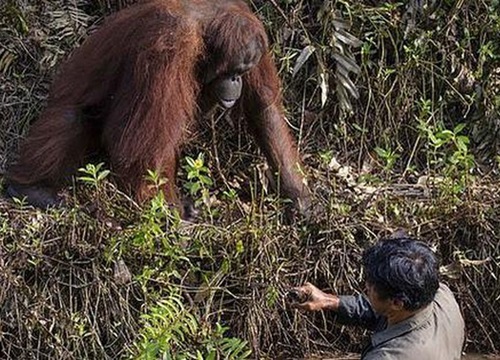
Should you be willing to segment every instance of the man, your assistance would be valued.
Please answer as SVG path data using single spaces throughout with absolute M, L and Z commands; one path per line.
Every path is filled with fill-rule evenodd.
M 438 263 L 432 251 L 423 243 L 405 237 L 401 238 L 383 240 L 365 251 L 363 255 L 363 263 L 366 280 L 366 296 L 338 296 L 325 293 L 309 283 L 295 290 L 301 303 L 291 304 L 298 308 L 311 311 L 324 310 L 334 310 L 340 323 L 347 324 L 356 324 L 374 331 L 369 344 L 363 351 L 361 358 L 365 360 L 449 360 L 460 359 L 462 346 L 464 341 L 464 323 L 457 303 L 449 288 L 438 281 Z

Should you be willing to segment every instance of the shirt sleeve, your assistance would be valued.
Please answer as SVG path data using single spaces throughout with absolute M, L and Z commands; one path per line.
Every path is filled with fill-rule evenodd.
M 385 322 L 385 318 L 375 313 L 366 297 L 362 295 L 357 295 L 355 296 L 339 296 L 340 302 L 337 312 L 337 319 L 341 324 L 350 325 L 358 325 L 370 330 L 378 330 Z

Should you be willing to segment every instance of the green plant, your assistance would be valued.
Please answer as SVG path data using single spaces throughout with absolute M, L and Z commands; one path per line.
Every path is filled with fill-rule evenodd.
M 186 163 L 183 165 L 183 169 L 186 171 L 187 181 L 184 185 L 184 187 L 194 199 L 196 206 L 204 205 L 211 217 L 212 215 L 210 196 L 210 188 L 213 184 L 213 181 L 210 176 L 210 169 L 205 165 L 203 153 L 200 153 L 196 159 L 187 156 L 185 159 Z
M 155 171 L 148 170 L 147 180 L 151 183 L 151 187 L 157 192 L 155 194 L 143 209 L 140 225 L 138 225 L 132 235 L 132 243 L 142 251 L 151 254 L 160 251 L 163 256 L 167 256 L 174 269 L 177 265 L 176 261 L 184 258 L 184 251 L 181 246 L 184 239 L 178 230 L 180 226 L 181 220 L 179 212 L 177 208 L 172 206 L 166 202 L 162 187 L 168 180 L 161 177 L 159 173 Z
M 374 150 L 377 154 L 384 162 L 384 169 L 386 172 L 390 172 L 393 168 L 399 156 L 396 152 L 389 147 L 385 149 L 380 147 L 376 147 Z
M 470 141 L 468 136 L 461 134 L 467 125 L 463 124 L 457 124 L 452 131 L 441 126 L 434 127 L 420 120 L 419 129 L 427 138 L 430 148 L 428 152 L 430 166 L 437 171 L 441 170 L 446 177 L 442 183 L 442 189 L 453 194 L 458 194 L 464 191 L 469 183 L 473 178 L 473 172 L 475 165 L 474 157 L 469 148 Z
M 320 158 L 321 162 L 324 167 L 328 167 L 334 157 L 333 151 L 331 150 L 327 150 L 323 151 L 320 151 L 318 154 Z
M 470 139 L 466 136 L 461 134 L 467 124 L 459 124 L 455 126 L 453 130 L 446 129 L 440 126 L 433 127 L 421 121 L 418 128 L 425 134 L 432 148 L 432 154 L 431 165 L 440 166 L 445 166 L 445 172 L 449 175 L 453 175 L 464 172 L 469 173 L 475 166 L 473 154 L 469 150 Z
M 248 348 L 247 342 L 237 338 L 224 337 L 228 329 L 217 323 L 213 329 L 207 324 L 200 322 L 193 313 L 186 309 L 175 289 L 168 298 L 159 301 L 148 309 L 146 313 L 141 316 L 142 326 L 135 346 L 133 358 L 142 360 L 171 359 L 185 360 L 190 359 L 204 360 L 227 359 L 245 359 L 249 357 L 251 352 Z
M 77 177 L 78 180 L 89 185 L 93 186 L 96 190 L 100 190 L 100 185 L 105 178 L 110 174 L 109 170 L 102 169 L 104 163 L 100 163 L 96 165 L 92 164 L 88 164 L 83 168 L 79 168 L 78 171 L 84 175 Z

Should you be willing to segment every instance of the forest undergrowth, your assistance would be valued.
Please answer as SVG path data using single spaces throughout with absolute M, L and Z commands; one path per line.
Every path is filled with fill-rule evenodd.
M 454 290 L 467 324 L 466 352 L 500 353 L 500 190 L 500 10 L 498 1 L 403 1 L 399 2 L 353 1 L 253 0 L 249 3 L 265 24 L 282 81 L 288 123 L 298 143 L 314 205 L 310 219 L 286 217 L 288 204 L 272 192 L 265 160 L 242 122 L 228 120 L 223 111 L 203 119 L 202 129 L 183 151 L 178 186 L 194 200 L 199 212 L 196 222 L 183 222 L 165 202 L 161 193 L 142 207 L 117 189 L 107 163 L 83 164 L 64 194 L 68 205 L 61 209 L 37 210 L 20 201 L 0 199 L 0 353 L 15 359 L 106 359 L 129 358 L 152 359 L 191 359 L 298 358 L 359 352 L 367 332 L 338 325 L 331 313 L 305 314 L 289 308 L 283 299 L 287 289 L 309 281 L 328 291 L 345 294 L 363 292 L 362 250 L 400 228 L 429 244 L 441 260 L 441 278 Z M 0 170 L 16 153 L 19 142 L 43 107 L 57 66 L 102 22 L 103 17 L 134 2 L 118 0 L 56 0 L 52 1 L 6 0 L 0 6 Z M 151 186 L 159 188 L 163 180 L 156 173 L 148 173 Z

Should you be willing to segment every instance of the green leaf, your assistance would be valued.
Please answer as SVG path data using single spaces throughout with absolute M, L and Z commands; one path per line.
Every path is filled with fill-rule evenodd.
M 194 183 L 193 183 L 189 190 L 190 190 L 191 195 L 195 195 L 201 188 L 201 184 L 198 182 Z
M 457 134 L 461 132 L 466 126 L 466 124 L 465 123 L 461 123 L 456 126 L 455 127 L 453 132 L 455 133 L 453 134 Z
M 377 146 L 374 150 L 377 154 L 379 156 L 382 158 L 386 158 L 387 156 L 387 151 L 385 149 L 378 147 Z
M 105 170 L 101 172 L 100 172 L 97 179 L 100 181 L 107 177 L 110 173 L 110 171 L 109 170 Z
M 214 184 L 213 183 L 212 179 L 204 175 L 200 175 L 199 177 L 200 181 L 206 185 L 210 186 Z
M 451 131 L 446 129 L 441 131 L 437 133 L 436 132 L 436 137 L 442 139 L 447 139 L 445 140 L 451 139 L 454 135 L 455 134 Z
M 196 167 L 195 166 L 195 161 L 194 159 L 190 157 L 186 157 L 186 161 L 188 165 L 192 168 Z
M 468 145 L 470 142 L 469 138 L 467 136 L 461 135 L 459 136 L 457 136 L 457 141 L 462 142 L 464 144 Z

